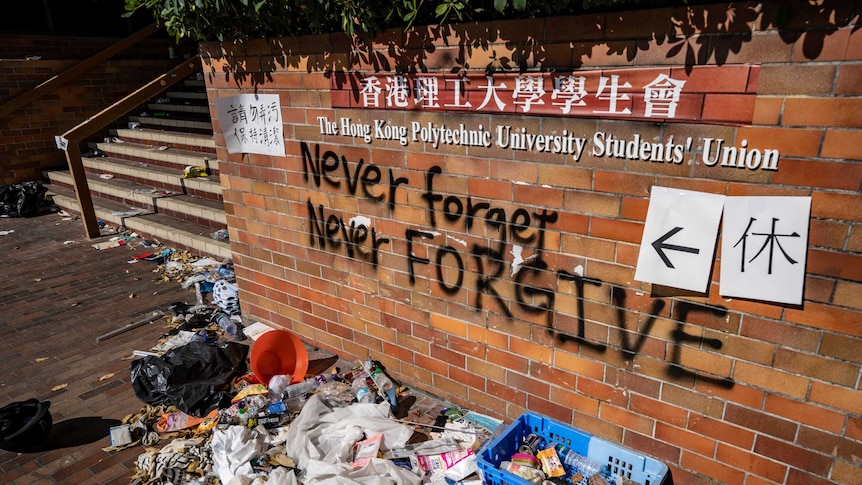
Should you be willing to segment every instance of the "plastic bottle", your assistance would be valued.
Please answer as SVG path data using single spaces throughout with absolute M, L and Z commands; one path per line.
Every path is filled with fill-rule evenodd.
M 387 394 L 389 390 L 393 388 L 394 386 L 391 380 L 386 375 L 381 368 L 378 367 L 374 368 L 370 359 L 364 365 L 365 369 L 370 375 L 374 382 L 383 394 Z
M 309 378 L 304 381 L 294 384 L 292 384 L 285 389 L 284 394 L 286 398 L 292 398 L 304 395 L 318 387 L 318 385 L 314 378 Z
M 215 318 L 218 325 L 227 335 L 236 335 L 237 331 L 236 323 L 232 320 L 230 316 L 222 312 L 216 314 Z
M 237 416 L 241 425 L 246 427 L 248 420 L 248 414 L 244 408 L 240 408 L 237 413 Z
M 560 460 L 570 473 L 578 472 L 587 477 L 597 474 L 602 471 L 603 467 L 601 463 L 580 454 L 562 445 L 558 445 L 557 449 Z
M 286 399 L 304 395 L 314 390 L 318 387 L 332 380 L 334 375 L 330 374 L 321 374 L 314 377 L 307 378 L 305 381 L 287 386 L 284 390 L 284 398 Z
M 275 415 L 284 414 L 287 410 L 286 404 L 282 401 L 277 401 L 271 404 L 267 408 L 266 413 L 270 415 Z
M 358 402 L 363 403 L 374 403 L 375 401 L 374 395 L 369 390 L 365 382 L 365 375 L 360 375 L 354 380 L 351 385 L 355 396 Z
M 324 384 L 333 380 L 333 374 L 328 374 L 324 373 L 316 376 L 312 378 L 317 384 L 316 388 Z

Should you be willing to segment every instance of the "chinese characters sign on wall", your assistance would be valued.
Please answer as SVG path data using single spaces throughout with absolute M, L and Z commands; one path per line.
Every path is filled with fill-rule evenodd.
M 596 117 L 621 119 L 698 121 L 751 122 L 753 111 L 758 66 L 693 66 L 691 74 L 682 69 L 654 68 L 546 73 L 449 75 L 445 74 L 377 74 L 357 75 L 353 81 L 341 87 L 333 77 L 331 93 L 333 107 L 430 111 L 550 115 L 565 117 Z
M 235 96 L 217 99 L 215 103 L 226 144 L 229 153 L 251 153 L 281 156 L 285 156 L 284 139 L 279 96 L 274 94 L 242 94 Z
M 723 230 L 720 293 L 724 296 L 739 297 L 793 304 L 802 304 L 811 202 L 811 197 L 731 197 L 726 200 Z
M 791 304 L 802 304 L 811 197 L 731 197 L 659 187 L 653 187 L 635 276 L 637 280 L 694 291 L 705 292 L 708 285 L 719 218 L 724 211 L 719 289 L 720 295 Z

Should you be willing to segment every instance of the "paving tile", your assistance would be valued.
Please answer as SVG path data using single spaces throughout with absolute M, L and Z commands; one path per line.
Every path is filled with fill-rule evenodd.
M 142 248 L 119 248 L 97 251 L 84 236 L 81 221 L 63 221 L 54 213 L 33 218 L 0 220 L 3 230 L 14 229 L 14 233 L 0 237 L 0 260 L 4 277 L 0 284 L 0 357 L 5 371 L 0 378 L 0 405 L 33 397 L 50 400 L 55 431 L 71 428 L 63 425 L 85 418 L 102 418 L 101 422 L 117 420 L 140 409 L 142 403 L 136 398 L 129 382 L 128 361 L 120 360 L 136 349 L 148 349 L 164 330 L 160 323 L 146 325 L 96 344 L 96 337 L 139 319 L 154 309 L 166 309 L 174 301 L 193 301 L 194 295 L 174 283 L 156 284 L 150 263 L 126 264 L 133 254 L 144 252 Z M 134 462 L 144 448 L 134 448 L 111 455 L 100 449 L 109 444 L 107 428 L 94 438 L 92 430 L 85 436 L 59 436 L 52 434 L 41 451 L 19 454 L 0 450 L 0 482 L 19 484 L 89 483 L 127 483 L 134 472 Z M 99 381 L 99 377 L 111 372 L 116 374 L 109 381 Z M 52 386 L 68 382 L 67 389 L 51 391 Z M 49 358 L 37 363 L 36 358 Z

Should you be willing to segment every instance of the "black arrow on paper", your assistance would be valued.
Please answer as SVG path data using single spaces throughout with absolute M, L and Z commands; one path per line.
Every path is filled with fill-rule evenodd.
M 695 254 L 699 254 L 699 249 L 695 248 L 669 244 L 665 244 L 665 241 L 683 229 L 682 227 L 675 227 L 653 242 L 652 246 L 656 251 L 664 263 L 669 268 L 675 268 L 665 253 L 664 250 L 672 250 Z

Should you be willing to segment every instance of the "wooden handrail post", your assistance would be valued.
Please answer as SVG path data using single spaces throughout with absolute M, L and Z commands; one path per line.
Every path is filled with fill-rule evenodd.
M 86 235 L 90 240 L 100 236 L 100 232 L 88 184 L 81 157 L 80 144 L 77 142 L 69 142 L 65 152 L 68 166 L 72 177 L 78 203 L 80 214 L 84 223 Z

